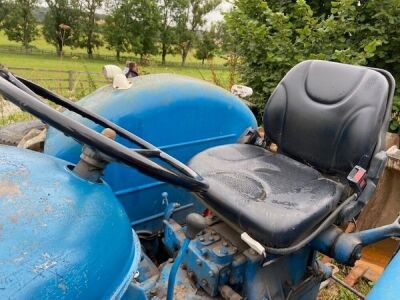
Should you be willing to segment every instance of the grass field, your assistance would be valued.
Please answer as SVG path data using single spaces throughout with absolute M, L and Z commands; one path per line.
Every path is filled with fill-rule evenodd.
M 21 67 L 46 69 L 67 70 L 82 71 L 101 72 L 103 66 L 108 63 L 116 64 L 116 62 L 109 62 L 102 60 L 91 60 L 67 58 L 61 59 L 55 56 L 22 55 L 18 54 L 10 54 L 0 53 L 0 64 L 10 67 Z M 140 73 L 174 73 L 210 80 L 212 73 L 210 69 L 185 67 L 155 66 L 140 66 Z M 228 73 L 226 70 L 216 70 L 215 72 L 222 81 L 226 80 Z M 119 66 L 123 67 L 122 62 Z
M 16 54 L 11 52 L 9 53 L 0 53 L 0 64 L 10 67 L 18 67 L 46 69 L 65 70 L 97 72 L 101 72 L 103 65 L 110 63 L 114 64 L 118 64 L 115 60 L 109 61 L 101 60 L 76 58 L 66 57 L 61 60 L 59 57 L 51 55 L 34 55 Z M 173 73 L 185 75 L 219 83 L 222 87 L 227 87 L 228 71 L 219 69 L 212 72 L 209 68 L 181 67 L 175 64 L 172 66 L 159 66 L 155 65 L 147 66 L 140 66 L 140 71 L 142 74 L 155 73 Z M 32 46 L 38 48 L 36 49 L 55 51 L 55 47 L 44 40 L 43 36 L 39 36 L 39 38 L 32 43 Z M 5 46 L 20 47 L 20 44 L 8 40 L 3 31 L 0 30 L 0 46 Z M 114 55 L 114 52 L 103 46 L 95 50 L 95 54 L 106 55 Z M 85 53 L 85 49 L 73 49 L 67 46 L 64 50 L 68 53 L 71 52 L 75 54 L 80 54 Z M 167 55 L 167 61 L 178 63 L 181 59 L 179 55 Z M 216 65 L 220 65 L 226 62 L 223 58 L 217 57 L 213 59 L 212 63 Z M 195 59 L 192 53 L 188 56 L 187 63 L 199 63 L 199 60 Z M 33 79 L 37 74 L 24 73 L 23 75 Z M 157 60 L 162 60 L 158 55 L 151 58 Z M 127 52 L 125 55 L 129 55 Z
M 58 93 L 75 100 L 79 99 L 105 84 L 100 82 L 104 79 L 101 74 L 102 69 L 105 64 L 117 64 L 115 60 L 109 61 L 66 57 L 62 59 L 53 55 L 36 55 L 9 53 L 0 52 L 0 64 L 9 68 L 18 75 L 22 76 L 38 83 Z M 169 66 L 149 65 L 151 66 L 139 66 L 139 74 L 169 73 L 179 74 L 209 81 L 217 84 L 225 88 L 229 88 L 229 72 L 225 69 L 221 69 L 213 70 L 211 65 L 210 68 L 182 67 L 177 65 Z M 26 113 L 18 112 L 10 114 L 4 114 L 3 106 L 0 102 L 0 125 L 3 125 L 30 118 Z M 67 73 L 57 73 L 45 71 L 49 70 L 86 72 L 74 77 L 74 87 L 72 91 L 68 90 Z M 36 48 L 47 50 L 45 49 L 53 50 L 52 46 L 46 43 L 42 38 L 32 43 Z M 18 46 L 18 44 L 7 40 L 3 33 L 0 30 L 0 46 Z M 169 56 L 170 61 L 178 62 L 181 57 L 175 56 Z M 108 50 L 104 47 L 99 50 L 102 55 L 109 55 Z M 14 70 L 13 68 L 31 68 L 35 70 Z M 97 74 L 87 75 L 87 72 L 96 72 Z M 194 61 L 193 56 L 190 56 L 188 61 Z M 81 49 L 74 49 L 71 51 L 85 51 Z M 97 82 L 87 82 L 94 79 Z M 122 67 L 122 63 L 118 64 Z
M 90 60 L 66 58 L 62 59 L 55 56 L 22 55 L 20 54 L 8 54 L 0 53 L 0 64 L 10 68 L 23 68 L 44 69 L 65 71 L 95 72 L 99 74 L 93 78 L 100 81 L 104 78 L 101 75 L 102 67 L 109 62 L 102 60 Z M 145 66 L 139 66 L 139 74 L 169 73 L 180 74 L 205 80 L 216 83 L 225 88 L 229 88 L 228 78 L 230 73 L 226 70 L 214 70 L 201 68 L 179 67 Z M 48 88 L 57 90 L 59 86 L 53 79 L 62 78 L 56 76 L 64 76 L 64 80 L 67 73 L 61 74 L 35 70 L 31 71 L 15 71 L 17 74 L 38 82 Z M 45 78 L 48 78 L 50 82 L 46 82 Z M 92 92 L 89 89 L 87 93 Z M 116 62 L 110 62 L 114 64 Z
M 80 92 L 76 95 L 68 94 L 64 91 L 68 83 L 55 80 L 58 79 L 65 79 L 66 74 L 41 71 L 28 71 L 12 70 L 12 68 L 22 68 L 45 69 L 64 71 L 95 72 L 100 75 L 93 75 L 95 80 L 104 80 L 100 74 L 102 67 L 106 64 L 118 64 L 123 68 L 123 62 L 119 63 L 112 56 L 110 60 L 85 59 L 77 56 L 69 55 L 61 59 L 55 55 L 33 55 L 17 52 L 7 48 L 6 51 L 0 51 L 0 64 L 4 65 L 8 67 L 17 74 L 37 82 L 66 96 L 76 99 L 93 91 L 93 87 L 86 89 L 82 74 L 78 76 L 83 81 L 78 84 L 86 90 Z M 218 67 L 226 61 L 223 58 L 217 57 L 213 59 L 212 64 L 216 66 L 215 71 L 212 66 L 207 67 L 197 66 L 201 62 L 193 57 L 193 52 L 188 57 L 187 61 L 189 66 L 182 67 L 178 64 L 181 59 L 179 55 L 168 55 L 166 60 L 173 64 L 165 66 L 157 64 L 152 64 L 144 66 L 139 66 L 140 74 L 171 73 L 184 75 L 210 81 L 225 88 L 229 88 L 232 83 L 232 79 L 228 80 L 229 74 L 228 70 L 223 68 Z M 55 51 L 54 46 L 46 42 L 41 34 L 36 41 L 32 41 L 32 46 L 40 50 L 51 51 Z M 17 47 L 14 49 L 20 49 L 21 45 L 8 39 L 4 32 L 0 30 L 0 47 Z M 103 46 L 95 50 L 95 54 L 113 56 L 114 52 Z M 79 54 L 85 53 L 85 49 L 73 49 L 67 46 L 65 49 L 66 53 Z M 150 59 L 155 62 L 162 60 L 159 56 L 155 56 Z M 131 54 L 125 53 L 125 55 L 133 55 Z M 48 77 L 48 81 L 44 80 Z
M 55 47 L 45 41 L 43 37 L 40 32 L 40 36 L 36 40 L 31 43 L 31 46 L 41 50 L 56 51 Z M 21 47 L 21 44 L 13 41 L 9 41 L 7 37 L 4 32 L 0 30 L 0 46 L 10 46 Z M 94 54 L 113 56 L 115 55 L 115 51 L 109 49 L 105 45 L 94 49 Z M 67 54 L 86 54 L 86 50 L 81 48 L 72 48 L 68 46 L 65 46 L 64 51 Z M 167 57 L 167 62 L 172 62 L 176 63 L 181 62 L 181 56 L 169 54 Z M 200 61 L 194 57 L 193 52 L 188 55 L 187 62 L 190 63 L 200 63 Z M 212 60 L 214 64 L 222 64 L 226 63 L 226 60 L 220 57 L 216 57 Z M 161 61 L 161 55 L 156 55 L 151 58 L 155 60 Z M 121 53 L 121 56 L 132 56 L 132 53 Z

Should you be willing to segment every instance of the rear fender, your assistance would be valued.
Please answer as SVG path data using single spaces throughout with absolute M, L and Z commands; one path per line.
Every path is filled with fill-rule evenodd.
M 131 87 L 126 90 L 116 90 L 109 86 L 104 87 L 81 100 L 79 104 L 143 138 L 179 160 L 186 163 L 196 154 L 208 148 L 224 144 L 235 143 L 247 127 L 257 128 L 256 118 L 241 100 L 225 90 L 207 82 L 176 75 L 161 74 L 141 76 L 134 79 Z M 174 216 L 177 221 L 183 222 L 186 215 L 191 212 L 201 212 L 204 208 L 190 193 L 172 186 L 152 179 L 131 168 L 114 163 L 107 167 L 104 177 L 124 207 L 135 229 L 155 231 L 161 229 L 163 213 L 166 204 L 161 195 L 164 191 L 168 193 L 168 202 L 178 202 L 180 206 Z M 77 164 L 82 146 L 51 127 L 46 138 L 44 152 Z M 66 112 L 70 117 L 83 123 L 100 132 L 101 127 L 73 113 Z M 133 144 L 118 137 L 117 141 L 129 147 L 138 148 Z

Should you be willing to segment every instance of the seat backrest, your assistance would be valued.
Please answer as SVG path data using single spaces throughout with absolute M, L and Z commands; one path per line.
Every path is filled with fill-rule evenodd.
M 322 171 L 331 173 L 348 174 L 355 165 L 360 165 L 367 168 L 373 154 L 381 150 L 384 146 L 384 137 L 390 116 L 394 85 L 393 77 L 386 71 L 332 62 L 312 60 L 300 63 L 290 70 L 277 87 L 267 103 L 264 114 L 264 124 L 266 139 L 278 145 L 279 151 L 298 160 L 309 164 Z

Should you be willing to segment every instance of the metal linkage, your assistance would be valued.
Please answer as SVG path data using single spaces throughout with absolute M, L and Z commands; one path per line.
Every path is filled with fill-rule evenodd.
M 358 297 L 361 299 L 365 299 L 365 296 L 355 289 L 347 284 L 345 282 L 334 276 L 331 276 L 332 279 L 336 282 L 344 287 L 353 293 Z

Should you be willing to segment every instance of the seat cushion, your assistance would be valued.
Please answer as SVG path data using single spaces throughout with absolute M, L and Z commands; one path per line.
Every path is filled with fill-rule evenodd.
M 324 177 L 316 170 L 281 154 L 273 153 L 257 146 L 241 144 L 234 144 L 221 146 L 209 149 L 195 156 L 188 165 L 199 173 L 209 183 L 210 187 L 206 193 L 198 196 L 215 212 L 238 229 L 242 230 L 260 242 L 273 247 L 287 247 L 310 233 L 314 227 L 322 221 L 327 214 L 335 208 L 342 196 L 344 188 L 341 184 Z

